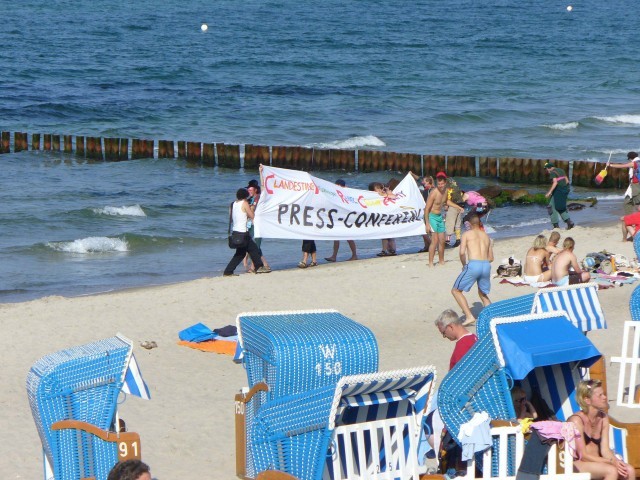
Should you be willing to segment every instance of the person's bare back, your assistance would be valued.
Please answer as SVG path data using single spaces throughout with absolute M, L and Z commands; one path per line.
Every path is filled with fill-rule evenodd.
M 493 261 L 493 255 L 492 251 L 491 240 L 487 234 L 478 228 L 471 228 L 473 229 L 464 233 L 462 237 L 461 248 L 461 254 L 465 252 L 467 260 L 486 260 Z M 463 250 L 462 245 L 466 245 Z
M 584 283 L 590 281 L 590 274 L 582 270 L 574 253 L 575 242 L 571 237 L 567 237 L 563 243 L 563 249 L 555 258 L 552 264 L 552 281 L 558 286 L 564 286 L 573 283 Z M 573 270 L 572 274 L 575 274 L 572 281 L 570 278 L 570 271 L 571 267 Z
M 565 276 L 569 275 L 569 268 L 575 264 L 577 267 L 577 259 L 575 255 L 572 251 L 564 250 L 557 254 L 552 265 L 552 279 L 555 281 L 559 280 Z

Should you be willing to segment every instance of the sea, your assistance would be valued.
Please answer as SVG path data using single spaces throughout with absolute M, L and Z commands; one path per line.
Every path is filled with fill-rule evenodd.
M 0 130 L 110 137 L 167 139 L 237 144 L 298 145 L 328 148 L 371 149 L 426 154 L 538 158 L 623 162 L 627 151 L 640 149 L 640 36 L 633 20 L 639 12 L 637 0 L 589 0 L 517 1 L 497 0 L 407 1 L 206 0 L 103 0 L 24 0 L 19 3 L 0 0 Z M 141 159 L 122 162 L 97 162 L 58 152 L 32 151 L 0 155 L 0 302 L 18 302 L 50 295 L 77 296 L 220 275 L 233 252 L 227 247 L 228 205 L 237 189 L 257 177 L 257 172 L 195 166 L 178 159 Z M 544 206 L 497 207 L 488 218 L 495 239 L 533 234 L 551 227 Z M 598 205 L 571 214 L 578 225 L 615 221 L 621 213 L 622 191 L 573 187 L 571 198 L 597 197 Z M 294 268 L 301 255 L 299 241 L 264 239 L 263 252 L 274 269 Z M 331 180 L 342 178 L 351 186 L 365 188 L 369 182 L 399 178 L 399 172 L 358 173 L 335 171 L 310 173 Z M 464 190 L 495 184 L 514 189 L 493 179 L 459 178 Z M 360 257 L 375 257 L 381 242 L 372 240 L 357 243 Z M 420 238 L 399 239 L 399 253 L 415 253 L 423 246 Z M 318 242 L 320 262 L 331 253 L 331 242 Z M 530 193 L 544 192 L 548 185 L 528 186 Z M 342 243 L 340 259 L 348 258 L 348 246 Z

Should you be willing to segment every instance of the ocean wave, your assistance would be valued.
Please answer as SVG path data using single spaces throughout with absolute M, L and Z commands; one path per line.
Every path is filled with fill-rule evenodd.
M 77 253 L 81 254 L 94 253 L 119 252 L 127 252 L 129 248 L 127 242 L 118 238 L 100 237 L 86 237 L 88 238 L 79 239 L 69 242 L 50 242 L 45 245 L 56 251 L 68 253 Z
M 346 149 L 356 149 L 366 147 L 384 147 L 387 145 L 380 139 L 373 135 L 369 135 L 365 136 L 357 136 L 342 140 L 338 140 L 326 143 L 320 143 L 309 145 L 312 147 L 323 148 Z
M 579 122 L 574 121 L 572 122 L 561 123 L 551 124 L 544 124 L 541 126 L 555 130 L 559 130 L 561 131 L 574 129 L 578 128 L 579 124 Z
M 620 201 L 624 199 L 624 194 L 605 194 L 603 195 L 595 195 L 595 198 L 599 201 Z
M 617 124 L 640 125 L 640 115 L 632 115 L 628 114 L 626 115 L 604 116 L 599 116 L 593 117 L 597 119 L 605 122 Z
M 543 218 L 536 218 L 515 224 L 499 225 L 501 226 L 495 225 L 493 227 L 497 227 L 501 230 L 506 229 L 512 229 L 530 226 L 536 225 L 547 224 L 549 223 L 549 217 Z
M 136 205 L 116 207 L 112 206 L 107 206 L 103 208 L 96 208 L 92 209 L 94 213 L 99 215 L 122 216 L 134 216 L 147 217 L 144 211 L 140 205 L 136 204 Z
M 622 154 L 626 156 L 627 152 L 628 153 L 629 149 L 623 149 L 619 148 L 617 149 L 594 149 L 593 151 L 601 153 L 607 156 L 607 159 L 610 154 L 612 155 L 612 159 L 614 158 L 613 156 Z M 598 160 L 602 162 L 602 159 Z

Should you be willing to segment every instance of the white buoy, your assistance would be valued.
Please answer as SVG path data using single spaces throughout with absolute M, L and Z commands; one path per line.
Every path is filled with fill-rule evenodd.
M 572 11 L 573 7 L 570 5 L 568 6 L 567 7 L 567 11 L 570 11 L 568 12 Z
M 206 24 L 202 24 L 201 26 L 201 30 L 204 32 L 206 32 L 208 29 L 208 25 Z

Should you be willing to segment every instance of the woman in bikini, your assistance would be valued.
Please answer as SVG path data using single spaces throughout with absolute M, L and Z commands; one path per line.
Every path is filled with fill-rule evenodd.
M 598 379 L 579 382 L 576 392 L 576 399 L 582 411 L 570 416 L 567 421 L 573 422 L 582 436 L 577 441 L 582 443 L 582 448 L 577 449 L 583 451 L 580 459 L 574 461 L 574 467 L 580 472 L 590 473 L 592 479 L 616 480 L 621 479 L 635 479 L 635 469 L 616 457 L 614 453 L 609 447 L 609 419 L 604 410 L 608 407 L 608 399 L 602 388 L 602 384 Z
M 538 235 L 535 239 L 533 245 L 527 252 L 525 262 L 523 279 L 528 283 L 546 282 L 551 280 L 552 273 L 550 269 L 543 270 L 543 267 L 548 267 L 550 254 L 546 249 L 547 243 L 546 237 L 542 235 Z

